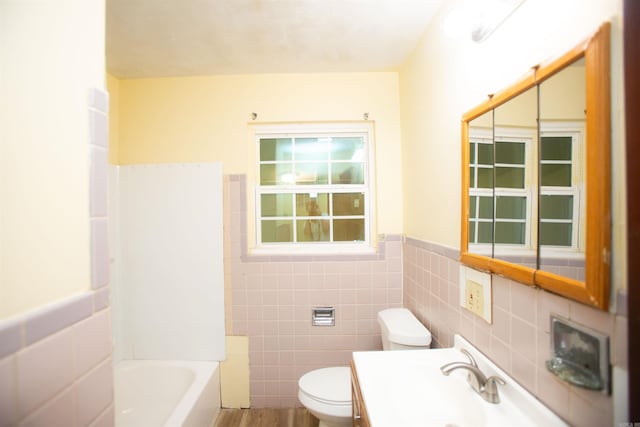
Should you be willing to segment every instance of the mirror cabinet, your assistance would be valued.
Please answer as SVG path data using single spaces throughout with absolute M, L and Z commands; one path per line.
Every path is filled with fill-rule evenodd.
M 594 35 L 562 56 L 534 68 L 519 82 L 492 96 L 484 103 L 465 114 L 462 121 L 462 191 L 461 262 L 470 266 L 508 277 L 527 285 L 537 286 L 603 310 L 608 310 L 609 298 L 611 213 L 610 190 L 610 26 L 606 22 Z

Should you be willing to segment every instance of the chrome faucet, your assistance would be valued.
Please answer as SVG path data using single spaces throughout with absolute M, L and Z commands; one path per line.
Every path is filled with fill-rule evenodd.
M 443 374 L 448 376 L 452 371 L 459 369 L 464 369 L 468 371 L 467 380 L 471 387 L 475 391 L 488 402 L 496 404 L 500 402 L 497 384 L 506 385 L 505 381 L 501 378 L 497 376 L 486 377 L 478 367 L 476 362 L 472 355 L 466 349 L 461 349 L 461 352 L 466 355 L 470 362 L 454 362 L 443 365 L 440 369 Z

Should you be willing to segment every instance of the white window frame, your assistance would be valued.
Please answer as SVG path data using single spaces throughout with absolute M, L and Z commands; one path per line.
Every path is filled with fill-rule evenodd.
M 253 254 L 347 254 L 351 253 L 366 254 L 375 252 L 374 232 L 376 223 L 374 218 L 375 206 L 374 152 L 375 144 L 373 122 L 355 122 L 353 123 L 306 123 L 284 124 L 259 124 L 251 126 L 253 146 L 252 162 L 254 171 L 253 186 L 253 236 L 249 251 Z M 364 218 L 364 242 L 269 242 L 265 243 L 261 242 L 261 194 L 293 194 L 294 211 L 296 193 L 363 193 L 365 201 L 364 215 L 356 218 Z M 289 185 L 267 186 L 260 186 L 260 164 L 259 145 L 261 139 L 272 138 L 329 137 L 362 136 L 365 144 L 364 184 Z M 297 216 L 294 212 L 294 217 L 285 217 L 293 221 L 293 232 L 295 237 L 296 230 L 295 219 L 303 219 L 306 215 Z M 349 219 L 349 216 L 340 216 L 339 219 Z M 269 217 L 269 219 L 278 219 L 278 217 Z M 331 196 L 328 203 L 332 203 Z
M 540 138 L 547 137 L 572 137 L 572 157 L 571 162 L 572 183 L 571 187 L 540 186 L 540 195 L 573 195 L 573 214 L 571 220 L 554 220 L 546 221 L 539 218 L 540 222 L 560 223 L 564 222 L 573 224 L 572 231 L 571 246 L 555 246 L 547 245 L 541 246 L 545 257 L 554 257 L 565 258 L 572 253 L 582 253 L 587 243 L 579 240 L 580 230 L 586 228 L 586 207 L 583 199 L 585 176 L 584 146 L 583 137 L 585 131 L 583 122 L 562 121 L 558 122 L 550 121 L 541 121 L 540 126 Z M 551 164 L 553 161 L 541 161 L 541 163 Z M 576 159 L 583 159 L 583 161 L 576 163 Z
M 497 209 L 497 197 L 525 197 L 526 203 L 526 210 L 524 220 L 510 220 L 502 217 L 499 222 L 515 222 L 520 223 L 524 222 L 525 226 L 525 242 L 522 244 L 514 244 L 500 243 L 494 245 L 494 255 L 508 254 L 512 255 L 516 252 L 524 252 L 525 254 L 535 250 L 533 243 L 537 239 L 533 239 L 533 235 L 536 229 L 533 225 L 532 221 L 534 206 L 537 209 L 536 193 L 533 181 L 536 159 L 534 158 L 533 149 L 536 139 L 536 131 L 531 129 L 525 129 L 502 127 L 495 127 L 494 142 L 508 142 L 523 143 L 525 146 L 525 157 L 523 165 L 495 163 L 493 167 L 501 167 L 520 168 L 524 169 L 524 188 L 519 189 L 511 188 L 496 187 L 494 181 L 494 240 L 495 238 L 495 221 L 498 220 L 496 213 Z
M 469 213 L 469 222 L 475 222 L 475 234 L 473 237 L 473 243 L 469 242 L 469 248 L 475 253 L 491 254 L 492 248 L 492 244 L 482 243 L 476 243 L 479 230 L 479 223 L 484 222 L 489 222 L 493 223 L 493 218 L 489 219 L 485 219 L 479 218 L 479 214 L 480 204 L 479 197 L 487 197 L 494 198 L 494 188 L 482 188 L 478 187 L 478 169 L 490 169 L 493 171 L 493 164 L 489 166 L 478 164 L 478 145 L 481 144 L 493 145 L 493 131 L 490 129 L 474 129 L 469 138 L 470 143 L 476 143 L 476 149 L 474 154 L 476 162 L 472 165 L 474 169 L 474 179 L 475 187 L 470 187 L 468 197 L 478 197 L 475 207 L 477 212 Z
M 470 188 L 470 196 L 476 196 L 493 197 L 493 220 L 494 224 L 493 235 L 495 240 L 495 225 L 497 204 L 495 199 L 500 196 L 526 197 L 526 212 L 524 220 L 513 220 L 512 222 L 525 222 L 525 244 L 506 244 L 468 243 L 470 252 L 481 254 L 496 255 L 506 254 L 511 255 L 517 254 L 522 255 L 531 254 L 535 252 L 533 235 L 537 230 L 532 224 L 532 215 L 537 209 L 537 201 L 535 197 L 535 187 L 533 183 L 534 168 L 532 166 L 536 161 L 533 148 L 536 140 L 536 129 L 501 127 L 496 127 L 492 130 L 475 130 L 469 137 L 469 142 L 491 144 L 498 142 L 516 142 L 525 144 L 525 163 L 521 166 L 524 170 L 524 177 L 525 181 L 523 189 L 504 188 L 494 186 L 492 189 Z M 495 163 L 490 168 L 501 167 L 517 167 L 516 165 Z M 478 219 L 476 213 L 469 214 L 469 218 L 477 222 L 484 222 Z M 511 222 L 507 219 L 501 219 L 501 222 Z M 478 165 L 476 156 L 476 164 L 472 165 L 477 169 Z M 477 174 L 474 181 L 477 186 Z M 479 209 L 478 202 L 475 209 Z M 476 234 L 478 229 L 476 224 Z

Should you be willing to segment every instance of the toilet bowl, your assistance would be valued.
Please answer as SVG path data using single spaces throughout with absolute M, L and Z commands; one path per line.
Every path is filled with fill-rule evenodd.
M 317 369 L 304 374 L 300 379 L 298 397 L 300 401 L 320 422 L 319 427 L 327 427 L 350 426 L 352 409 L 351 404 L 351 391 L 350 368 L 341 366 Z
M 320 422 L 319 427 L 346 427 L 352 424 L 351 380 L 349 367 L 328 367 L 314 370 L 306 373 L 299 380 L 298 399 Z M 384 350 L 396 350 L 429 348 L 431 341 L 431 334 L 407 308 L 393 308 L 384 310 L 378 313 L 378 319 L 381 329 L 382 341 Z

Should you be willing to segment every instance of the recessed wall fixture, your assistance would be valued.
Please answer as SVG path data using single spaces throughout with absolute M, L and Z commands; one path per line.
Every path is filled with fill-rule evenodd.
M 475 13 L 475 17 L 472 21 L 471 36 L 473 41 L 479 43 L 485 40 L 513 13 L 525 0 L 483 0 L 477 2 Z
M 366 111 L 363 115 L 363 119 L 366 120 L 368 120 L 369 116 L 369 113 L 367 112 Z
M 251 118 L 252 120 L 256 120 L 257 118 L 257 113 L 253 112 L 251 114 Z

